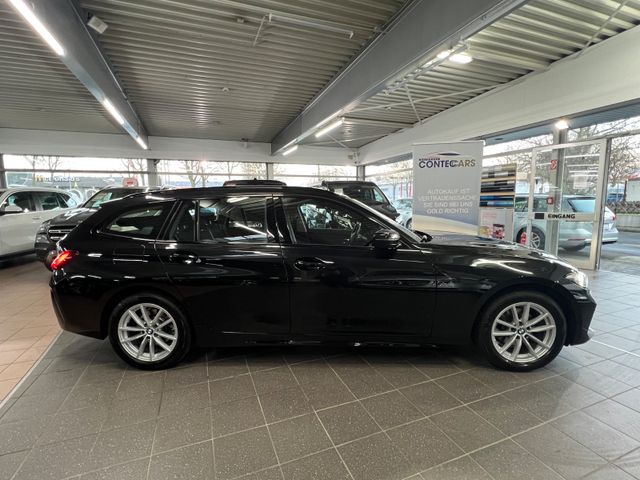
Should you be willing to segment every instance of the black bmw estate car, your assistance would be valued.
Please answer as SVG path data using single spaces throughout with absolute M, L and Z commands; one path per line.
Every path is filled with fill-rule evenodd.
M 586 343 L 595 304 L 588 290 L 586 275 L 553 256 L 511 243 L 451 235 L 437 238 L 408 230 L 365 205 L 325 190 L 274 185 L 192 189 L 137 194 L 104 206 L 60 241 L 51 286 L 54 307 L 62 329 L 97 338 L 109 337 L 114 349 L 126 362 L 143 369 L 167 368 L 181 361 L 192 345 L 211 347 L 265 344 L 286 345 L 347 344 L 462 345 L 475 342 L 493 365 L 516 371 L 530 370 L 548 364 L 565 345 Z

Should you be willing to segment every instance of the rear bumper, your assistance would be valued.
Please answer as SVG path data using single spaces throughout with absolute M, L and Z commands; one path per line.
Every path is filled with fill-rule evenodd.
M 102 318 L 101 311 L 96 302 L 83 297 L 73 290 L 66 278 L 56 279 L 56 272 L 54 272 L 50 281 L 51 300 L 59 325 L 63 330 L 95 338 L 102 339 L 106 337 L 106 333 L 102 327 Z
M 52 252 L 56 252 L 56 243 L 51 241 L 44 235 L 37 235 L 35 241 L 34 248 L 37 258 L 41 261 L 45 262 L 47 258 Z

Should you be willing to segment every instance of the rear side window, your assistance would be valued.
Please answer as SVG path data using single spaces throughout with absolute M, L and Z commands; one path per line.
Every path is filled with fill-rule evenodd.
M 143 207 L 139 207 L 122 213 L 109 222 L 101 231 L 107 233 L 136 238 L 155 239 L 158 235 L 161 229 L 169 209 L 168 204 L 160 204 Z
M 35 192 L 36 197 L 37 196 L 42 210 L 46 211 L 59 209 L 68 207 L 62 195 L 55 192 Z
M 267 205 L 267 197 L 258 197 L 232 196 L 232 197 L 203 200 L 199 202 L 197 218 L 197 225 L 198 241 L 205 243 L 232 243 L 236 242 L 247 243 L 266 243 L 275 239 L 273 228 L 269 228 Z

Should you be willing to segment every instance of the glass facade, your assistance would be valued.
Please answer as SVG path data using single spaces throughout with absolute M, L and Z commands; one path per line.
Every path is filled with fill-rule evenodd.
M 413 194 L 413 160 L 407 160 L 396 162 L 377 165 L 368 165 L 365 169 L 365 176 L 366 180 L 376 183 L 383 191 L 390 201 L 406 198 L 411 198 Z
M 357 180 L 356 166 L 350 166 L 313 165 L 305 164 L 292 164 L 276 163 L 274 166 L 274 179 L 282 181 L 291 186 L 316 186 L 320 185 L 322 181 L 341 180 Z

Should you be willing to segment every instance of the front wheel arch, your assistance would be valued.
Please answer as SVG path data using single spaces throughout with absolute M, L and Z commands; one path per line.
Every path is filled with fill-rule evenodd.
M 564 315 L 566 320 L 566 331 L 565 345 L 569 345 L 572 338 L 574 338 L 576 330 L 575 317 L 572 309 L 570 306 L 570 300 L 559 293 L 555 284 L 546 285 L 544 284 L 537 284 L 519 283 L 503 287 L 482 298 L 482 300 L 476 312 L 473 325 L 471 332 L 471 339 L 475 344 L 477 336 L 480 320 L 492 303 L 501 297 L 519 291 L 533 291 L 548 296 L 557 303 Z

